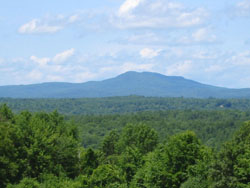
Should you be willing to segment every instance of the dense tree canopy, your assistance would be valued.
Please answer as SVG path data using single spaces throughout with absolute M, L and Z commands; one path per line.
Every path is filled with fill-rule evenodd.
M 135 112 L 150 111 L 180 110 L 222 110 L 229 109 L 233 110 L 250 111 L 250 99 L 224 99 L 210 98 L 206 99 L 188 98 L 179 97 L 179 98 L 150 97 L 136 96 L 126 96 L 124 97 L 113 97 L 101 98 L 63 99 L 24 99 L 4 98 L 0 98 L 0 104 L 8 104 L 14 112 L 19 112 L 24 110 L 28 110 L 32 112 L 38 112 L 42 111 L 51 112 L 57 109 L 61 113 L 71 115 L 82 114 L 80 115 L 99 114 L 118 114 Z
M 105 116 L 91 116 L 81 117 L 76 121 L 67 120 L 56 111 L 49 113 L 42 112 L 32 113 L 25 111 L 15 115 L 5 104 L 0 109 L 0 187 L 15 188 L 100 188 L 176 188 L 250 188 L 250 122 L 241 123 L 248 118 L 247 113 L 232 111 L 216 111 L 212 112 L 188 111 L 146 112 L 137 114 Z M 214 129 L 218 129 L 219 135 L 228 134 L 227 142 L 220 147 L 212 148 L 203 144 L 198 136 L 207 133 L 216 136 Z M 84 135 L 86 131 L 99 132 L 102 138 L 99 144 L 95 149 L 81 146 L 82 140 L 87 139 Z M 191 122 L 194 122 L 196 133 L 183 127 L 187 126 L 192 129 Z M 101 128 L 107 124 L 111 125 L 103 135 Z M 170 132 L 164 139 L 160 137 L 164 131 Z M 233 128 L 228 132 L 222 129 Z M 174 126 L 181 130 L 173 130 Z M 213 124 L 216 118 L 218 122 Z M 203 121 L 208 121 L 204 125 Z M 234 137 L 230 135 L 234 132 Z
M 111 130 L 116 130 L 117 134 L 121 132 L 125 126 L 129 124 L 132 125 L 144 124 L 144 125 L 154 129 L 158 134 L 159 141 L 163 142 L 172 135 L 188 130 L 195 132 L 198 137 L 202 142 L 204 144 L 218 149 L 221 145 L 223 143 L 229 139 L 235 131 L 241 126 L 244 121 L 250 120 L 250 113 L 246 112 L 228 110 L 222 111 L 211 111 L 173 110 L 167 110 L 169 111 L 151 112 L 141 112 L 137 113 L 120 115 L 121 114 L 109 115 L 81 115 L 73 116 L 76 124 L 78 124 L 80 132 L 79 133 L 81 140 L 81 144 L 85 147 L 99 148 L 105 135 L 108 135 Z
M 0 135 L 0 167 L 1 175 L 0 188 L 10 182 L 16 182 L 25 177 L 35 178 L 44 173 L 51 173 L 57 175 L 63 173 L 67 176 L 72 178 L 76 176 L 78 172 L 77 166 L 78 164 L 78 139 L 76 133 L 76 128 L 74 125 L 66 123 L 60 115 L 56 111 L 50 114 L 44 113 L 38 113 L 33 115 L 28 112 L 23 112 L 15 116 L 11 116 L 10 109 L 6 109 L 5 105 L 1 107 L 1 117 L 0 126 L 1 130 Z

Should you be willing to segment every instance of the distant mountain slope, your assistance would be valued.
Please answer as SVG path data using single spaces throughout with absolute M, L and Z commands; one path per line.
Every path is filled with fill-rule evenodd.
M 93 81 L 79 84 L 67 83 L 48 83 L 27 85 L 11 86 L 0 86 L 0 97 L 23 98 L 73 98 L 96 97 L 128 96 L 131 95 L 152 96 L 161 97 L 180 97 L 205 98 L 211 97 L 220 98 L 250 98 L 250 89 L 231 89 L 202 84 L 182 77 L 172 76 L 165 76 L 157 73 L 145 72 L 139 73 L 130 71 L 113 78 L 102 81 Z

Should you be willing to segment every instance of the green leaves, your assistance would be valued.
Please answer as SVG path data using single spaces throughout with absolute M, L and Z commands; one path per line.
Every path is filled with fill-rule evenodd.
M 116 131 L 111 131 L 109 135 L 105 137 L 102 146 L 102 150 L 106 159 L 104 161 L 109 164 L 114 164 L 118 166 L 122 171 L 126 180 L 126 183 L 129 184 L 133 178 L 137 171 L 143 164 L 143 156 L 149 152 L 154 150 L 158 143 L 158 134 L 151 128 L 143 124 L 129 124 L 124 127 L 120 136 L 118 134 Z
M 14 183 L 18 182 L 25 177 L 38 178 L 43 173 L 51 173 L 57 175 L 63 173 L 72 178 L 77 176 L 79 172 L 79 164 L 78 151 L 79 145 L 74 133 L 75 129 L 74 125 L 67 124 L 59 114 L 55 112 L 50 114 L 44 113 L 38 113 L 33 115 L 28 112 L 22 112 L 21 114 L 14 116 L 5 105 L 1 109 L 1 117 L 4 117 L 4 122 L 0 122 L 0 173 L 1 171 L 0 180 L 0 187 L 4 187 L 8 183 Z M 11 118 L 12 122 L 6 121 Z
M 213 188 L 221 188 L 225 187 L 232 188 L 237 187 L 241 188 L 242 187 L 246 187 L 250 185 L 250 122 L 246 122 L 244 126 L 237 132 L 231 142 L 226 143 L 218 156 L 218 159 L 214 163 L 212 170 L 211 176 L 213 180 Z
M 40 188 L 40 185 L 36 179 L 29 178 L 25 178 L 17 185 L 10 185 L 6 187 L 8 188 Z
M 89 176 L 94 172 L 92 171 L 98 167 L 98 157 L 96 153 L 90 148 L 88 149 L 87 150 L 87 151 L 81 153 L 80 162 L 80 170 L 82 174 Z
M 210 148 L 203 146 L 194 132 L 188 131 L 179 133 L 167 138 L 165 143 L 158 143 L 158 133 L 152 128 L 143 123 L 137 123 L 149 118 L 146 113 L 142 116 L 136 114 L 133 118 L 139 118 L 139 120 L 128 124 L 120 131 L 113 130 L 104 138 L 99 150 L 80 148 L 78 140 L 78 128 L 72 123 L 66 122 L 62 116 L 55 111 L 51 113 L 38 113 L 32 114 L 26 111 L 14 116 L 8 107 L 4 106 L 0 112 L 1 116 L 0 125 L 0 187 L 17 188 L 100 188 L 104 187 L 109 188 L 146 188 L 150 187 L 159 188 L 248 188 L 250 180 L 250 122 L 246 122 L 244 126 L 236 133 L 232 140 L 224 145 L 218 154 Z M 183 116 L 198 125 L 195 118 L 207 118 L 207 113 L 202 113 L 183 112 Z M 155 118 L 168 114 L 172 118 L 179 118 L 178 113 L 166 114 L 163 113 Z M 90 130 L 97 128 L 101 136 L 102 133 L 93 121 Z M 105 122 L 105 117 L 100 117 L 95 121 Z M 126 122 L 128 116 L 124 116 L 122 123 Z M 231 127 L 231 120 L 220 125 L 229 123 Z M 217 119 L 222 114 L 215 114 Z M 110 116 L 117 123 L 121 122 Z M 185 120 L 182 125 L 186 126 Z M 171 126 L 178 126 L 174 124 Z M 161 129 L 165 131 L 168 129 Z
M 112 155 L 116 154 L 118 153 L 118 149 L 119 133 L 118 135 L 117 131 L 111 131 L 104 139 L 102 145 L 102 151 L 106 157 Z
M 89 182 L 90 187 L 101 187 L 105 188 L 116 187 L 118 188 L 121 185 L 125 183 L 125 178 L 122 173 L 120 169 L 117 166 L 109 164 L 103 164 L 105 165 L 101 165 L 96 169 L 94 170 L 93 174 L 90 178 L 90 184 Z
M 10 108 L 5 104 L 4 103 L 1 107 L 0 105 L 0 122 L 3 121 L 8 121 L 12 120 L 14 116 Z
M 154 150 L 158 143 L 158 136 L 157 132 L 153 129 L 143 124 L 128 124 L 123 130 L 120 141 L 120 146 L 121 148 L 132 147 L 137 147 L 142 154 L 145 154 Z
M 18 150 L 17 148 L 19 140 L 17 134 L 17 128 L 13 124 L 5 122 L 4 123 L 0 122 L 0 173 L 0 187 L 4 187 L 7 183 L 15 181 L 15 180 L 18 175 Z
M 159 146 L 155 151 L 147 156 L 145 165 L 138 172 L 135 177 L 134 183 L 140 187 L 157 187 L 161 188 L 168 187 L 176 188 L 180 187 L 181 183 L 187 180 L 188 176 L 188 168 L 193 165 L 195 165 L 197 160 L 201 157 L 201 147 L 200 142 L 197 138 L 193 132 L 187 132 L 176 135 L 170 138 L 167 144 Z

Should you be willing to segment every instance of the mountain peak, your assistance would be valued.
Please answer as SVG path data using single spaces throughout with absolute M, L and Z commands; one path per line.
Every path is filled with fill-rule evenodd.
M 183 77 L 179 76 L 167 76 L 159 73 L 153 72 L 139 72 L 133 71 L 130 71 L 123 73 L 112 79 L 127 79 L 129 80 L 134 79 L 138 80 L 136 79 L 142 80 L 140 79 L 149 80 L 162 80 L 175 81 L 180 80 L 184 81 L 185 79 L 186 81 L 188 80 Z
M 96 97 L 101 97 L 124 96 L 135 95 L 161 97 L 180 97 L 203 98 L 213 97 L 218 98 L 235 98 L 250 97 L 250 89 L 230 89 L 217 87 L 203 84 L 177 76 L 168 76 L 152 72 L 144 72 L 128 71 L 116 77 L 101 81 L 89 82 L 80 84 L 62 83 L 53 83 L 26 85 L 21 87 L 15 86 L 4 86 L 0 87 L 0 97 L 27 98 L 73 98 Z

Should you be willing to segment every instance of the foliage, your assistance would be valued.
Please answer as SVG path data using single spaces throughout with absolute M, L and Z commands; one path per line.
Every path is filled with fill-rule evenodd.
M 213 147 L 217 149 L 221 146 L 221 144 L 230 139 L 235 130 L 239 128 L 243 122 L 250 119 L 250 113 L 246 112 L 226 110 L 224 111 L 211 111 L 171 110 L 168 111 L 154 112 L 141 112 L 132 114 L 116 115 L 81 115 L 73 117 L 80 130 L 79 134 L 82 146 L 86 147 L 98 148 L 102 142 L 105 136 L 109 134 L 111 130 L 116 130 L 117 134 L 121 133 L 123 129 L 126 125 L 133 125 L 144 124 L 144 125 L 154 129 L 158 134 L 161 143 L 172 135 L 188 130 L 190 130 L 196 133 L 198 137 L 205 145 Z
M 185 132 L 172 137 L 170 139 L 167 144 L 160 147 L 153 153 L 149 155 L 146 160 L 145 166 L 141 169 L 135 177 L 135 179 L 133 183 L 139 186 L 144 187 L 157 187 L 161 188 L 168 187 L 176 188 L 180 187 L 181 183 L 186 182 L 188 175 L 188 168 L 196 164 L 197 160 L 201 158 L 201 145 L 199 141 L 193 132 Z
M 213 181 L 213 188 L 219 188 L 226 187 L 231 188 L 235 187 L 244 188 L 250 186 L 250 122 L 246 122 L 244 126 L 238 131 L 230 142 L 226 143 L 220 152 L 217 159 L 214 163 L 212 170 L 213 170 L 211 174 Z
M 80 171 L 81 173 L 86 175 L 89 176 L 94 172 L 92 171 L 98 167 L 98 157 L 96 153 L 90 148 L 85 151 L 87 152 L 81 153 L 80 162 Z
M 102 187 L 109 188 L 114 187 L 112 188 L 118 187 L 116 188 L 121 187 L 118 185 L 121 185 L 125 183 L 125 179 L 120 169 L 114 165 L 108 164 L 103 164 L 105 165 L 100 165 L 98 168 L 94 170 L 93 174 L 90 178 L 89 183 L 90 187 L 97 187 L 95 188 Z
M 55 108 L 61 113 L 69 115 L 81 115 L 120 114 L 137 112 L 150 111 L 182 110 L 231 110 L 250 111 L 250 99 L 244 99 L 246 98 L 238 99 L 224 99 L 210 98 L 206 99 L 188 98 L 179 97 L 177 98 L 152 97 L 134 96 L 126 96 L 124 97 L 118 97 L 96 98 L 64 99 L 55 99 L 51 98 L 45 99 L 28 99 L 0 98 L 0 104 L 6 104 L 15 112 L 20 112 L 24 110 L 28 110 L 32 112 L 39 112 L 43 111 L 48 112 L 53 112 Z
M 139 152 L 143 154 L 147 153 L 154 150 L 154 149 L 158 143 L 158 136 L 157 132 L 153 129 L 143 124 L 134 125 L 132 124 L 128 124 L 123 130 L 121 136 L 120 143 L 120 147 L 125 148 L 129 146 L 130 147 L 134 147 L 138 148 Z
M 15 188 L 113 188 L 168 188 L 246 188 L 250 188 L 250 122 L 245 122 L 242 127 L 238 130 L 243 121 L 250 118 L 248 113 L 236 111 L 180 111 L 150 112 L 122 115 L 90 116 L 81 116 L 76 119 L 77 125 L 70 120 L 66 120 L 56 111 L 49 113 L 42 112 L 32 113 L 25 111 L 15 115 L 7 105 L 0 106 L 0 187 Z M 79 138 L 86 139 L 84 132 L 98 133 L 100 137 L 98 149 L 84 148 L 79 143 Z M 212 148 L 203 144 L 211 145 L 211 141 L 207 135 L 214 138 L 214 142 L 228 141 L 220 147 Z
M 10 185 L 6 188 L 40 188 L 39 182 L 34 179 L 30 178 L 25 178 L 21 180 L 21 182 L 17 185 Z
M 0 134 L 0 170 L 1 174 L 0 179 L 0 187 L 4 186 L 9 182 L 14 183 L 25 177 L 35 178 L 39 177 L 41 173 L 51 173 L 57 175 L 64 172 L 67 176 L 72 178 L 78 176 L 78 139 L 76 133 L 76 128 L 74 125 L 66 123 L 60 115 L 56 112 L 48 114 L 46 113 L 37 113 L 33 115 L 28 112 L 22 112 L 21 114 L 17 115 L 11 119 L 5 118 L 0 124 L 1 131 Z
M 210 186 L 208 185 L 211 185 L 210 175 L 210 171 L 212 164 L 214 161 L 214 153 L 211 148 L 205 147 L 203 146 L 201 149 L 201 158 L 197 160 L 195 165 L 191 166 L 188 170 L 188 179 L 182 185 L 181 183 L 181 188 L 206 188 Z
M 40 178 L 40 182 L 36 179 L 28 178 L 24 178 L 19 184 L 15 185 L 8 184 L 7 188 L 88 188 L 88 186 L 83 184 L 85 180 L 86 182 L 86 178 L 84 176 L 80 176 L 77 178 L 73 180 L 66 177 L 57 177 L 51 174 L 45 174 Z
M 118 144 L 117 144 L 119 140 L 119 133 L 118 135 L 117 131 L 112 130 L 104 139 L 102 145 L 102 151 L 106 157 L 112 155 L 116 154 L 118 153 L 117 149 L 118 151 Z

